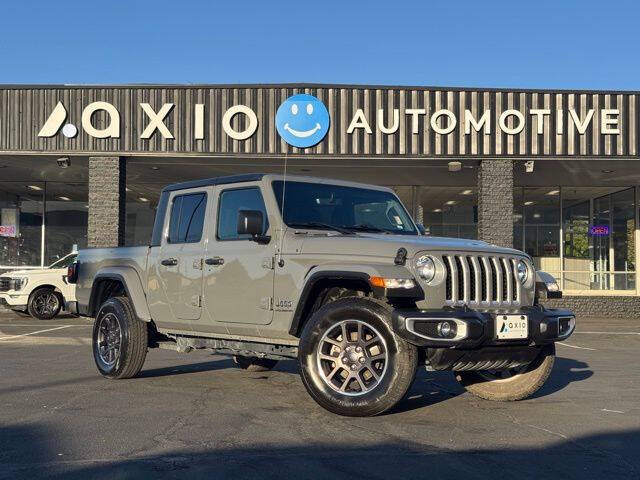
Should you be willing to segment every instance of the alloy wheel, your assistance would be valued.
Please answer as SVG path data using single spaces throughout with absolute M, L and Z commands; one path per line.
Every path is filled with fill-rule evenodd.
M 122 338 L 122 332 L 118 318 L 113 313 L 108 313 L 101 318 L 98 330 L 98 336 L 97 340 L 98 352 L 101 360 L 109 367 L 114 365 L 119 356 Z
M 327 330 L 320 340 L 317 352 L 317 361 L 320 374 L 324 382 L 338 393 L 349 396 L 357 396 L 366 394 L 378 386 L 386 373 L 388 361 L 388 351 L 386 342 L 380 333 L 370 325 L 365 322 L 356 319 L 341 321 Z

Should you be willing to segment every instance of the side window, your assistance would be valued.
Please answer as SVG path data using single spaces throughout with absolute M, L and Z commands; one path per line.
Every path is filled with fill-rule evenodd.
M 217 232 L 217 238 L 220 240 L 239 240 L 248 239 L 249 235 L 237 235 L 238 212 L 241 210 L 258 210 L 263 213 L 264 231 L 268 230 L 268 223 L 267 214 L 262 194 L 258 188 L 247 188 L 245 189 L 236 189 L 223 191 L 220 195 L 220 199 Z
M 173 244 L 182 243 L 196 243 L 201 240 L 205 215 L 206 205 L 206 193 L 197 193 L 195 194 L 182 195 L 174 197 L 171 208 L 168 242 Z

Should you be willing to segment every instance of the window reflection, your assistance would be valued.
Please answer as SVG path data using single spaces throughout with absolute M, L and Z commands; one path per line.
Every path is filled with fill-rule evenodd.
M 417 187 L 415 219 L 417 223 L 422 223 L 428 235 L 473 239 L 477 239 L 477 191 L 475 187 Z

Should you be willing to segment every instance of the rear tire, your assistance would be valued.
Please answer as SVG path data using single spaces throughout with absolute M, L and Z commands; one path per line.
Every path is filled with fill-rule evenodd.
M 95 320 L 93 330 L 93 350 L 94 360 L 99 371 L 104 377 L 111 379 L 123 379 L 135 377 L 141 370 L 145 360 L 148 346 L 148 335 L 146 323 L 137 318 L 129 299 L 125 297 L 116 297 L 109 299 L 101 305 Z
M 62 296 L 52 288 L 48 287 L 43 287 L 37 289 L 31 293 L 28 303 L 28 313 L 33 317 L 40 320 L 50 320 L 57 316 L 61 309 L 63 303 Z
M 552 370 L 555 358 L 555 343 L 543 347 L 537 357 L 522 370 L 507 378 L 500 378 L 494 373 L 479 371 L 457 372 L 456 379 L 469 392 L 483 399 L 495 401 L 514 401 L 526 399 L 538 391 L 548 379 Z
M 253 357 L 249 357 L 237 355 L 233 356 L 234 363 L 240 368 L 252 372 L 261 372 L 268 371 L 274 368 L 278 361 L 273 359 Z
M 416 347 L 394 334 L 391 327 L 391 309 L 389 305 L 373 299 L 352 297 L 340 299 L 325 305 L 315 312 L 304 327 L 299 344 L 299 361 L 301 378 L 311 397 L 324 408 L 336 414 L 348 416 L 372 416 L 380 414 L 394 407 L 404 396 L 413 382 L 417 368 L 418 353 Z

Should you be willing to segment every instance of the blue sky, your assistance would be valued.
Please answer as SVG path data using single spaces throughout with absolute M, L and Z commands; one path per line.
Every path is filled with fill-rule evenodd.
M 0 19 L 0 83 L 270 83 L 293 82 L 534 88 L 619 89 L 640 90 L 638 65 L 640 1 L 566 1 L 373 1 L 215 1 L 113 0 L 100 2 L 83 0 L 33 1 L 5 2 Z

